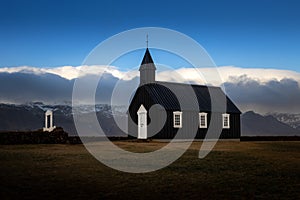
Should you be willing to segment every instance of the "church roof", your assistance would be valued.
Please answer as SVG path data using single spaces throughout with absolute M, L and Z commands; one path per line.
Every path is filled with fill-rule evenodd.
M 155 66 L 149 50 L 148 48 L 147 48 L 142 61 L 141 64 L 140 69 L 138 70 L 147 69 L 145 68 L 150 69 L 154 69 L 155 71 L 156 67 Z
M 220 101 L 216 101 L 214 108 L 214 112 L 224 112 L 224 107 L 221 100 L 226 98 L 226 112 L 231 113 L 242 113 L 229 98 L 225 94 L 220 87 L 216 87 L 200 85 L 194 85 L 177 83 L 163 82 L 156 82 L 154 83 L 146 84 L 139 87 L 137 93 L 141 90 L 145 90 L 149 95 L 154 104 L 159 104 L 167 110 L 182 110 L 180 111 L 187 110 L 195 110 L 191 105 L 199 105 L 199 111 L 210 112 L 211 110 L 211 100 L 210 95 L 214 96 L 217 99 L 221 99 Z M 191 97 L 190 89 L 193 89 L 196 98 Z M 185 108 L 180 109 L 180 103 L 185 106 Z M 175 94 L 172 92 L 174 90 Z

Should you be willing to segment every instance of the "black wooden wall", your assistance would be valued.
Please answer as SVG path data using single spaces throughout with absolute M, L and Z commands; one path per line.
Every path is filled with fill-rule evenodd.
M 182 117 L 183 123 L 183 127 L 179 129 L 173 127 L 173 111 L 180 111 L 178 110 L 167 110 L 166 113 L 167 115 L 165 124 L 161 127 L 160 131 L 154 130 L 153 126 L 148 126 L 148 136 L 150 133 L 151 138 L 162 139 L 171 139 L 175 137 L 175 135 L 180 133 L 180 139 L 201 139 L 205 138 L 208 129 L 206 128 L 199 128 L 199 111 L 183 111 Z M 129 107 L 128 113 L 131 117 L 128 116 L 128 129 L 129 137 L 137 137 L 138 133 L 138 129 L 137 125 L 138 123 L 138 119 L 137 112 L 142 103 L 148 112 L 148 124 L 154 123 L 155 124 L 159 124 L 159 122 L 162 118 L 164 110 L 156 108 L 152 110 L 152 117 L 150 120 L 149 114 L 149 110 L 154 104 L 147 92 L 142 86 L 137 91 Z M 240 119 L 240 114 L 236 113 L 230 113 L 230 129 L 222 129 L 222 132 L 220 136 L 221 139 L 239 139 L 241 134 Z M 216 124 L 221 127 L 222 125 L 222 113 L 215 113 Z M 210 112 L 208 112 L 208 128 L 209 128 L 211 117 L 212 116 Z M 213 136 L 209 139 L 217 139 L 217 134 L 213 132 Z M 156 134 L 152 135 L 154 131 Z

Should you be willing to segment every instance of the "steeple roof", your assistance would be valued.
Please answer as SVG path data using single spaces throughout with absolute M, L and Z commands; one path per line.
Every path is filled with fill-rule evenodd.
M 142 61 L 141 65 L 145 64 L 154 63 L 148 48 L 147 48 Z
M 155 66 L 149 50 L 148 48 L 147 48 L 142 61 L 140 68 L 140 70 L 145 69 L 152 69 L 156 70 L 156 67 Z

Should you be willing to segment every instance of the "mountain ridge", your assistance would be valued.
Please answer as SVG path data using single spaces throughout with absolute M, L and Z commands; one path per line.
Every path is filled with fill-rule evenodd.
M 254 112 L 255 111 L 248 111 L 244 113 L 243 113 L 241 117 L 241 122 L 242 135 L 245 136 L 289 136 L 300 135 L 300 131 L 294 128 L 289 125 L 278 120 L 273 116 L 272 115 L 268 115 L 264 116 Z
M 54 114 L 54 125 L 62 127 L 71 135 L 77 135 L 75 125 L 73 119 L 73 113 L 72 106 L 67 103 L 63 105 L 58 104 L 56 105 L 50 105 L 39 102 L 32 102 L 25 104 L 10 104 L 0 103 L 0 131 L 15 131 L 34 130 L 42 128 L 44 125 L 44 112 L 49 109 L 53 110 Z M 300 135 L 300 131 L 283 122 L 278 120 L 277 118 L 270 114 L 264 116 L 254 112 L 255 111 L 249 111 L 241 114 L 241 122 L 242 136 L 283 136 Z M 109 135 L 124 135 L 114 120 L 114 116 L 120 117 L 123 121 L 127 121 L 126 112 L 127 108 L 123 106 L 112 107 L 106 104 L 98 104 L 94 106 L 90 105 L 83 105 L 75 109 L 82 115 L 88 118 L 95 110 L 99 122 L 103 131 Z M 92 130 L 87 129 L 87 132 Z M 296 125 L 300 125 L 300 123 Z

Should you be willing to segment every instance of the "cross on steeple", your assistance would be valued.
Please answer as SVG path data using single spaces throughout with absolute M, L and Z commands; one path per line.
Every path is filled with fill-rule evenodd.
M 146 36 L 146 46 L 148 49 L 148 33 Z

